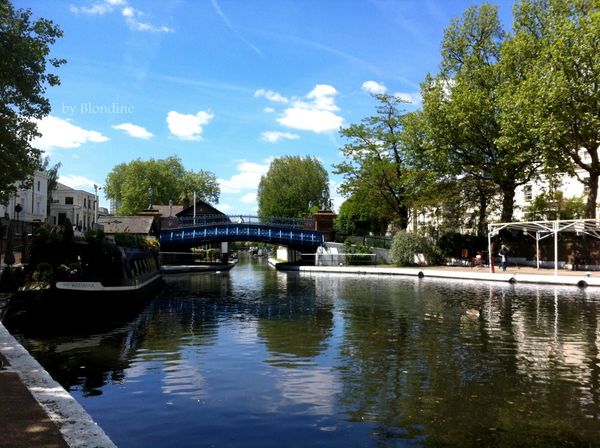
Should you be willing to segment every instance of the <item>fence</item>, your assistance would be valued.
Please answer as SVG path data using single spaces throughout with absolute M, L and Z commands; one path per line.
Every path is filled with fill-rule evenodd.
M 342 234 L 336 234 L 335 242 L 343 243 L 348 240 L 354 244 L 358 243 L 362 243 L 370 247 L 389 249 L 391 248 L 392 241 L 392 237 L 382 236 L 361 236 Z

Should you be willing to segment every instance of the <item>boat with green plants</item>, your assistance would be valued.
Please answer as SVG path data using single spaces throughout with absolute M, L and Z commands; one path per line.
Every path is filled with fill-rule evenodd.
M 84 306 L 91 309 L 94 299 L 101 299 L 102 303 L 116 302 L 123 305 L 138 299 L 146 293 L 162 284 L 162 276 L 159 260 L 159 243 L 155 238 L 129 234 L 119 234 L 108 236 L 101 230 L 90 230 L 85 233 L 74 232 L 71 225 L 49 227 L 45 225 L 37 229 L 32 236 L 31 253 L 24 271 L 25 281 L 11 302 L 10 308 L 21 305 L 55 309 L 65 304 L 74 309 Z

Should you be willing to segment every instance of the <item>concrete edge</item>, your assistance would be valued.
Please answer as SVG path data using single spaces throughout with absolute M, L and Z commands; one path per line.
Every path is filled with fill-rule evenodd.
M 500 282 L 558 285 L 585 287 L 600 287 L 600 278 L 581 276 L 560 276 L 511 273 L 469 272 L 438 270 L 434 268 L 416 268 L 352 266 L 308 266 L 290 265 L 286 263 L 279 263 L 273 259 L 269 259 L 269 264 L 280 270 L 303 272 L 308 272 L 379 275 L 415 276 L 421 278 L 429 277 L 462 280 L 478 280 Z
M 22 381 L 58 428 L 67 444 L 73 448 L 95 447 L 102 448 L 116 448 L 116 446 L 78 402 L 59 384 L 47 372 L 8 331 L 0 321 L 0 351 L 10 364 L 10 369 L 18 374 Z

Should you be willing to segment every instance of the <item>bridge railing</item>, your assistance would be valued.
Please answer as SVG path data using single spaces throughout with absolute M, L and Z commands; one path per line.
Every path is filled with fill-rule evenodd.
M 196 217 L 190 216 L 179 217 L 180 228 L 186 228 L 227 224 L 246 224 L 270 226 L 284 227 L 284 228 L 314 230 L 314 219 L 275 217 L 263 217 L 247 215 L 197 215 Z

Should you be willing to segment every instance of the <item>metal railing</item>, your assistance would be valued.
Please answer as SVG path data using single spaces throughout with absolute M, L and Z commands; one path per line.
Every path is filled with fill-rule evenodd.
M 392 237 L 382 236 L 359 236 L 343 234 L 336 234 L 335 238 L 336 242 L 343 243 L 347 240 L 350 240 L 354 244 L 358 243 L 362 243 L 370 247 L 390 249 L 392 242 Z
M 314 220 L 310 218 L 263 217 L 247 215 L 216 215 L 211 215 L 183 216 L 179 218 L 179 228 L 188 228 L 204 226 L 209 226 L 225 224 L 245 224 L 271 226 L 294 229 L 303 229 L 310 230 L 314 229 Z

